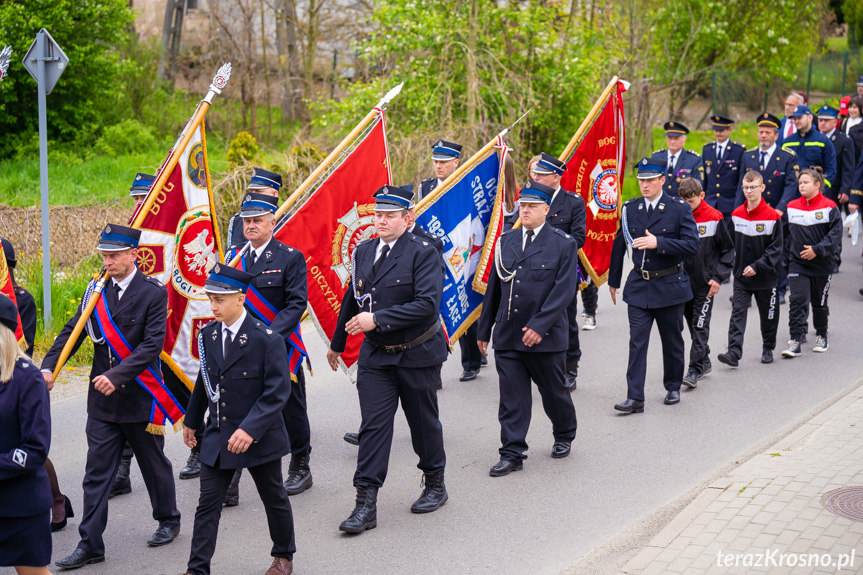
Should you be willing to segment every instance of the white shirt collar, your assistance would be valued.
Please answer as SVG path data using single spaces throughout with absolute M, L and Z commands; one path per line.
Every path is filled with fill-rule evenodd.
M 439 178 L 438 177 L 436 188 L 442 185 L 443 184 L 443 180 L 442 180 Z
M 651 201 L 650 201 L 645 197 L 644 196 L 645 205 L 645 209 L 649 209 L 650 205 L 651 206 L 655 209 L 660 200 L 663 194 L 659 194 L 655 200 Z
M 137 266 L 135 266 L 130 274 L 120 281 L 115 280 L 117 279 L 112 278 L 114 285 L 118 285 L 121 290 L 119 294 L 118 299 L 122 297 L 128 287 L 135 276 L 136 273 L 138 273 Z
M 230 331 L 232 335 L 232 339 L 235 339 L 236 335 L 246 318 L 247 313 L 244 307 L 242 314 L 231 326 L 227 326 L 223 321 L 222 325 L 223 337 L 225 331 Z
M 255 251 L 256 257 L 256 261 L 261 258 L 262 255 L 264 251 L 272 240 L 272 236 L 269 240 L 258 248 L 251 247 L 251 251 Z
M 381 238 L 379 238 L 379 242 L 376 249 L 375 261 L 379 257 L 382 251 L 384 245 L 388 245 L 391 252 L 395 244 L 399 239 L 397 238 L 391 242 L 386 242 Z M 406 231 L 405 233 L 410 233 Z
M 552 204 L 559 193 L 561 192 L 562 188 L 561 186 L 558 186 L 556 190 L 554 192 L 551 198 L 551 200 L 549 204 L 550 205 Z
M 774 142 L 769 148 L 765 150 L 763 149 L 759 146 L 759 153 L 763 152 L 767 154 L 768 157 L 772 157 L 772 156 L 775 151 L 778 145 Z
M 538 236 L 545 224 L 545 221 L 537 227 L 533 229 L 533 233 L 534 233 L 532 242 Z M 522 242 L 522 246 L 525 247 L 527 229 L 523 227 Z
M 834 133 L 835 133 L 836 129 L 834 127 L 831 131 L 823 135 L 828 138 L 831 138 Z

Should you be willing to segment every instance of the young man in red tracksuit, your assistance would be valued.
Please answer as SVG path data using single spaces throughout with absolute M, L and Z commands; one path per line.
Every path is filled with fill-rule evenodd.
M 734 248 L 733 241 L 727 227 L 721 224 L 723 217 L 722 213 L 704 201 L 705 194 L 698 179 L 690 178 L 682 181 L 679 188 L 680 197 L 686 201 L 692 210 L 700 240 L 699 253 L 684 259 L 684 266 L 690 280 L 693 298 L 685 304 L 684 313 L 691 338 L 689 367 L 681 383 L 690 388 L 695 388 L 698 381 L 711 371 L 712 367 L 709 356 L 709 341 L 710 323 L 715 295 L 719 292 L 721 283 L 727 280 L 731 272 L 734 259 Z
M 827 332 L 829 311 L 827 301 L 832 274 L 840 250 L 842 235 L 842 217 L 837 205 L 820 192 L 823 182 L 822 174 L 813 168 L 800 171 L 798 182 L 801 197 L 789 203 L 784 219 L 785 237 L 785 257 L 788 265 L 790 294 L 789 319 L 790 340 L 788 349 L 782 352 L 782 357 L 791 358 L 801 355 L 801 343 L 808 329 L 809 306 L 811 302 L 816 337 L 815 352 L 824 352 L 828 350 Z
M 742 190 L 747 201 L 732 212 L 734 230 L 735 258 L 733 270 L 734 279 L 731 315 L 728 338 L 728 351 L 718 355 L 719 361 L 732 367 L 737 367 L 741 356 L 749 304 L 754 295 L 759 312 L 762 341 L 762 363 L 772 363 L 779 321 L 779 311 L 777 295 L 778 272 L 783 246 L 783 233 L 780 216 L 761 196 L 765 187 L 760 173 L 750 169 L 743 177 Z

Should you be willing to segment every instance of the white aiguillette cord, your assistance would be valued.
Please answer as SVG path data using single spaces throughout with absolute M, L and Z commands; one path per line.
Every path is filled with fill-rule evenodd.
M 502 237 L 498 237 L 495 248 L 495 266 L 496 272 L 501 281 L 505 283 L 510 283 L 516 276 L 517 270 L 511 272 L 504 267 L 501 254 L 501 241 Z M 507 310 L 507 318 L 509 321 L 512 301 L 512 289 L 510 289 Z

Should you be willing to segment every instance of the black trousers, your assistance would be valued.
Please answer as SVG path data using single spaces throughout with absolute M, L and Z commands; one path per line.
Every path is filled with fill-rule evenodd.
M 590 282 L 581 292 L 582 301 L 586 314 L 590 316 L 595 316 L 598 305 L 598 289 L 595 283 L 591 280 Z
M 579 338 L 579 326 L 577 321 L 578 313 L 578 293 L 577 290 L 567 308 L 569 335 L 569 344 L 565 356 L 565 367 L 567 371 L 577 371 L 577 367 L 582 354 Z
M 145 431 L 147 423 L 112 423 L 88 417 L 86 427 L 88 448 L 83 486 L 83 515 L 79 528 L 81 540 L 78 547 L 90 553 L 104 554 L 105 548 L 102 536 L 107 526 L 108 514 L 108 498 L 117 470 L 124 444 L 127 440 L 138 457 L 141 471 L 150 499 L 153 510 L 153 518 L 158 521 L 160 526 L 180 526 L 180 514 L 176 505 L 175 485 L 170 462 L 163 453 L 164 436 L 153 435 Z
M 501 447 L 499 451 L 501 459 L 518 462 L 528 458 L 525 454 L 528 448 L 526 440 L 531 418 L 532 392 L 531 381 L 535 382 L 539 391 L 544 410 L 552 424 L 554 441 L 571 441 L 576 437 L 577 425 L 576 414 L 571 395 L 565 387 L 564 373 L 565 363 L 565 354 L 561 352 L 527 352 L 511 350 L 495 350 L 495 363 L 499 378 L 500 399 L 498 419 L 501 425 Z
M 195 518 L 190 557 L 187 571 L 194 575 L 208 575 L 210 571 L 210 562 L 215 551 L 218 530 L 224 499 L 235 470 L 212 467 L 202 462 L 200 478 L 200 496 Z M 270 537 L 273 543 L 271 556 L 291 560 L 296 549 L 291 505 L 282 483 L 281 458 L 247 469 L 254 480 L 265 509 Z
M 400 401 L 410 430 L 413 449 L 420 459 L 417 467 L 425 473 L 435 473 L 444 471 L 446 461 L 437 398 L 437 383 L 440 378 L 441 365 L 418 368 L 386 367 L 382 368 L 359 365 L 357 375 L 357 384 L 362 418 L 359 434 L 359 445 L 356 470 L 353 482 L 355 486 L 367 485 L 381 487 L 385 481 L 392 443 L 395 413 Z
M 799 341 L 808 331 L 809 306 L 812 306 L 813 323 L 818 336 L 827 337 L 829 311 L 828 304 L 828 294 L 832 275 L 820 276 L 812 276 L 800 274 L 790 274 L 789 279 L 790 289 L 789 312 L 789 328 L 791 339 Z
M 691 342 L 689 362 L 689 368 L 701 374 L 710 355 L 709 343 L 710 325 L 714 300 L 714 296 L 708 296 L 710 285 L 704 285 L 696 286 L 692 285 L 693 298 L 684 304 L 684 314 L 691 338 Z
M 685 347 L 682 334 L 684 303 L 658 308 L 643 308 L 628 304 L 628 314 L 630 331 L 628 367 L 627 372 L 628 399 L 644 401 L 644 393 L 647 363 L 647 355 L 652 326 L 655 320 L 659 331 L 663 355 L 663 383 L 666 391 L 679 391 L 684 373 L 685 355 Z
M 292 462 L 295 457 L 306 456 L 310 455 L 311 450 L 310 439 L 310 425 L 307 410 L 307 401 L 305 379 L 302 365 L 297 372 L 297 382 L 291 382 L 291 393 L 283 411 L 283 417 L 291 446 Z
M 477 322 L 474 322 L 458 340 L 461 351 L 461 363 L 464 371 L 477 371 L 480 369 L 482 356 L 477 343 Z
M 780 309 L 778 305 L 777 287 L 757 290 L 750 290 L 740 285 L 739 281 L 735 280 L 733 288 L 732 307 L 732 312 L 730 320 L 728 340 L 728 352 L 741 359 L 749 305 L 754 295 L 760 318 L 760 325 L 762 337 L 762 349 L 767 350 L 773 350 L 776 345 Z

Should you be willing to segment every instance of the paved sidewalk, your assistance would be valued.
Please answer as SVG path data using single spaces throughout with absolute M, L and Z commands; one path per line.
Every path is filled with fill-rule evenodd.
M 863 503 L 863 495 L 845 502 L 850 511 L 857 511 L 859 521 L 842 518 L 821 506 L 822 497 L 833 490 L 850 487 L 863 487 L 863 389 L 862 385 L 816 416 L 766 451 L 757 455 L 708 487 L 624 566 L 624 573 L 636 575 L 675 573 L 687 574 L 776 573 L 863 573 Z M 838 571 L 840 561 L 846 564 Z

